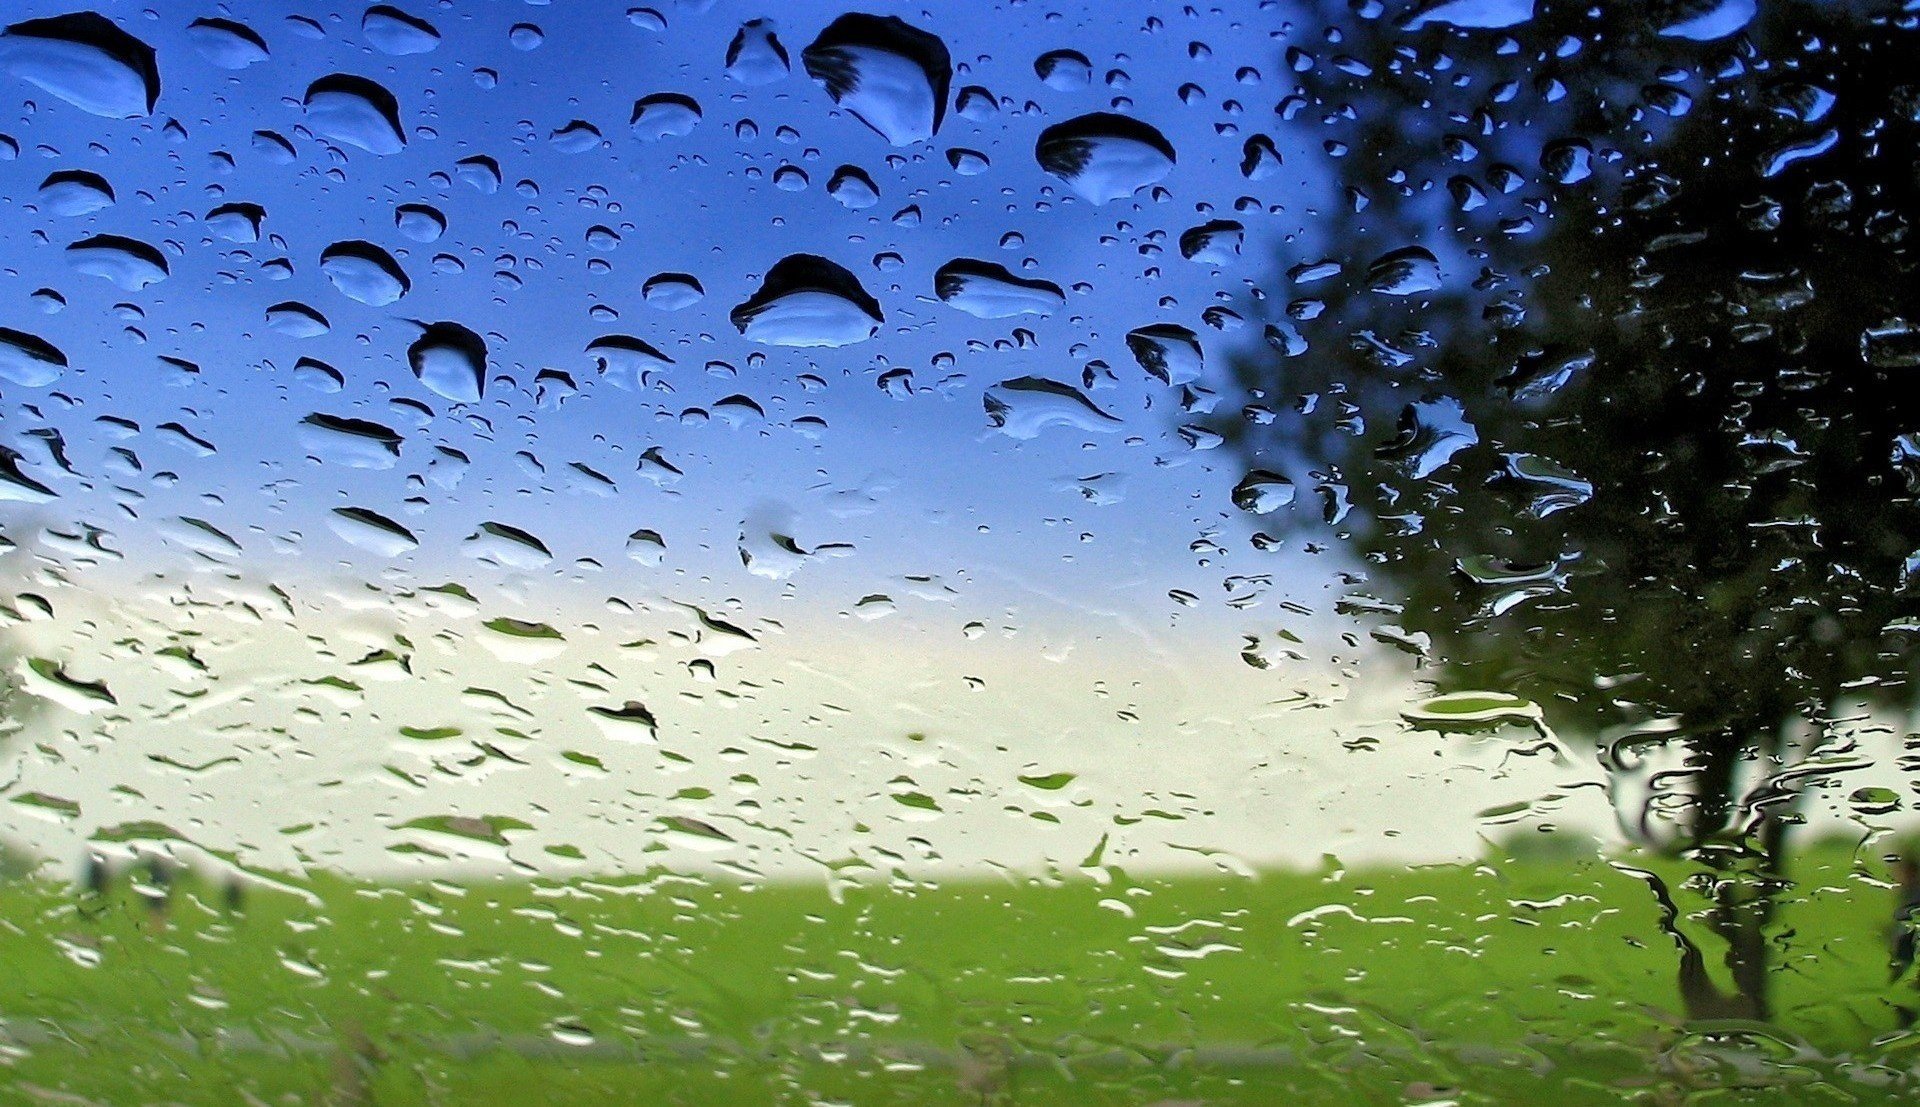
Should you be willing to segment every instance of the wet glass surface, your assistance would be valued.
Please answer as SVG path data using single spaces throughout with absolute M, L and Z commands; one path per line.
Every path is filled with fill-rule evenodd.
M 1920 1093 L 1920 828 L 1913 673 L 1920 654 L 1919 12 L 1869 0 L 1490 0 L 747 5 L 741 0 L 73 5 L 14 0 L 0 43 L 0 1101 L 28 1103 L 1076 1104 L 1907 1102 Z

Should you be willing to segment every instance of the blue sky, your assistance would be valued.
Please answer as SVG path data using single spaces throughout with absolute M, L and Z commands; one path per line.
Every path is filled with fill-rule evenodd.
M 1244 23 L 1218 15 L 1062 13 L 1037 5 L 870 6 L 939 35 L 954 57 L 953 87 L 984 85 L 1006 106 L 982 123 L 950 113 L 935 140 L 893 148 L 805 76 L 799 55 L 841 6 L 785 4 L 774 22 L 793 72 L 771 83 L 745 86 L 724 74 L 728 41 L 759 9 L 726 3 L 660 6 L 665 31 L 637 26 L 618 4 L 415 6 L 442 36 L 432 52 L 395 57 L 368 46 L 358 8 L 251 4 L 237 14 L 268 43 L 269 59 L 234 73 L 196 52 L 182 11 L 154 18 L 136 4 L 101 9 L 157 51 L 162 93 L 151 118 L 105 119 L 10 79 L 20 157 L 5 165 L 12 320 L 66 352 L 74 368 L 54 389 L 74 399 L 8 422 L 15 438 L 39 421 L 60 427 L 79 470 L 94 477 L 108 443 L 92 419 L 110 414 L 142 425 L 132 445 L 147 472 L 120 480 L 140 501 L 51 472 L 35 439 L 20 447 L 73 513 L 142 548 L 178 514 L 213 524 L 278 573 L 386 571 L 383 558 L 341 542 L 326 525 L 333 507 L 363 507 L 403 523 L 422 544 L 391 563 L 399 572 L 444 575 L 479 522 L 500 521 L 542 537 L 560 565 L 590 557 L 616 571 L 628 532 L 649 527 L 667 540 L 667 568 L 736 578 L 742 521 L 789 519 L 801 546 L 849 542 L 877 580 L 896 573 L 1015 573 L 1070 585 L 1075 570 L 1151 578 L 1160 606 L 1170 586 L 1208 595 L 1187 546 L 1209 527 L 1241 547 L 1223 454 L 1195 454 L 1177 436 L 1176 396 L 1135 366 L 1123 338 L 1132 327 L 1174 322 L 1200 332 L 1216 365 L 1257 332 L 1218 333 L 1200 318 L 1209 305 L 1245 310 L 1248 288 L 1292 260 L 1320 200 L 1310 158 L 1272 128 L 1283 19 L 1248 7 Z M 782 256 L 822 254 L 853 271 L 887 315 L 877 338 L 837 350 L 763 347 L 738 336 L 726 317 Z M 1153 123 L 1178 151 L 1178 164 L 1155 189 L 1095 207 L 1040 170 L 1032 150 L 1041 129 L 1084 113 L 1117 110 Z M 1112 366 L 1111 387 L 1089 395 L 1123 422 L 1101 435 L 1056 426 L 1025 442 L 989 432 L 981 395 L 994 382 L 1029 375 L 1073 382 L 1093 359 Z M 376 80 L 397 98 L 406 149 L 384 157 L 310 135 L 300 99 L 310 83 L 335 72 Z M 975 319 L 933 298 L 933 270 L 957 257 L 985 260 L 1068 289 L 1066 307 L 1047 318 Z M 491 382 L 481 403 L 458 406 L 423 387 L 405 368 L 412 320 L 457 322 L 487 337 Z M 294 427 L 311 412 L 376 421 L 405 436 L 397 463 L 384 471 L 312 462 Z M 369 240 L 394 254 L 413 286 L 400 302 L 376 308 L 347 299 L 320 273 L 320 251 L 339 240 Z M 61 247 L 95 233 L 128 235 L 166 251 L 172 275 L 133 294 L 71 269 Z M 610 332 L 638 336 L 676 360 L 659 390 L 623 392 L 595 379 L 586 344 Z M 28 210 L 47 172 L 88 169 L 110 181 L 119 202 L 78 219 Z M 625 126 L 634 100 L 664 91 L 693 97 L 704 113 L 692 134 L 644 143 Z M 1248 224 L 1245 255 L 1224 267 L 1181 259 L 1179 233 L 1215 217 Z M 692 273 L 706 297 L 675 313 L 647 306 L 639 290 L 658 273 Z M 1034 59 L 1058 48 L 1079 51 L 1092 64 L 1089 86 L 1063 92 L 1040 81 Z M 264 209 L 259 243 L 233 243 L 209 233 L 206 213 L 235 202 Z M 873 208 L 847 211 L 825 189 L 840 164 L 862 167 L 882 192 Z M 1251 183 L 1238 172 L 1243 142 L 1267 129 L 1288 159 L 1280 174 Z M 266 326 L 267 309 L 290 300 L 319 310 L 332 330 L 296 339 Z M 439 242 L 415 243 L 394 227 L 395 206 L 434 206 L 450 223 Z M 738 394 L 767 413 L 743 426 L 681 417 Z M 343 392 L 322 395 L 291 372 L 301 357 L 327 362 L 347 379 Z M 421 482 L 441 446 L 472 460 L 457 488 Z M 605 138 L 586 152 L 561 153 L 548 137 L 577 119 Z M 547 367 L 573 375 L 580 394 L 540 404 L 535 377 Z M 498 162 L 502 185 L 489 196 L 457 168 L 478 155 Z M 653 446 L 684 474 L 659 487 L 634 469 Z M 256 129 L 289 138 L 297 157 L 280 165 L 260 153 Z M 949 167 L 953 147 L 983 153 L 991 167 L 967 177 Z M 27 295 L 43 285 L 67 298 L 64 312 L 39 317 Z M 218 449 L 213 457 L 152 430 L 172 421 Z M 890 397 L 875 382 L 903 367 L 916 394 Z M 516 48 L 511 27 L 538 25 L 539 47 Z M 789 165 L 810 179 L 791 193 L 773 181 Z M 619 235 L 611 251 L 587 243 L 595 226 Z M 575 461 L 613 479 L 616 491 L 568 468 Z M 288 15 L 314 20 L 325 37 L 306 38 Z M 1032 333 L 1026 349 L 1006 349 L 1018 326 Z M 197 363 L 197 376 L 166 366 L 163 356 Z M 9 388 L 9 410 L 41 397 Z

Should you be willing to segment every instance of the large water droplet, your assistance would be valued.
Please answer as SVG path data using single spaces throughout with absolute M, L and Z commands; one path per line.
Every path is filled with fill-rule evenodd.
M 1028 376 L 1003 381 L 983 393 L 983 404 L 990 424 L 1012 438 L 1024 440 L 1035 438 L 1048 427 L 1059 425 L 1092 432 L 1107 432 L 1117 428 L 1122 421 L 1099 408 L 1077 388 L 1055 380 Z
M 417 242 L 430 243 L 440 239 L 447 227 L 447 219 L 437 208 L 422 204 L 402 204 L 395 209 L 395 225 L 401 234 Z
M 271 329 L 294 338 L 313 338 L 330 332 L 330 323 L 322 313 L 308 305 L 297 301 L 286 301 L 269 307 L 266 312 L 266 322 Z
M 331 529 L 344 540 L 356 546 L 386 557 L 394 557 L 409 552 L 418 546 L 418 540 L 411 531 L 391 519 L 365 508 L 345 507 L 333 509 L 329 524 Z
M 97 235 L 71 244 L 66 249 L 68 260 L 77 271 L 104 278 L 126 291 L 135 291 L 165 279 L 171 273 L 165 256 L 156 248 L 146 243 L 116 235 Z
M 491 195 L 497 192 L 503 180 L 502 172 L 497 161 L 488 155 L 474 155 L 460 159 L 455 165 L 455 175 L 484 195 Z
M 879 199 L 879 191 L 869 175 L 863 170 L 853 165 L 842 165 L 835 172 L 828 182 L 828 193 L 837 201 L 849 209 L 858 210 L 873 206 Z
M 392 93 L 378 83 L 358 76 L 336 73 L 313 82 L 307 90 L 304 103 L 309 123 L 318 133 L 340 142 L 380 155 L 399 153 L 404 148 L 406 140 L 399 121 L 399 105 Z
M 154 50 L 97 13 L 82 12 L 12 24 L 0 36 L 0 68 L 90 113 L 109 118 L 136 118 L 151 114 L 161 89 Z
M 790 71 L 789 55 L 776 36 L 774 21 L 767 19 L 754 19 L 743 24 L 732 40 L 726 53 L 725 72 L 729 78 L 746 85 L 763 85 L 783 79 Z
M 1179 241 L 1182 256 L 1190 260 L 1207 264 L 1227 264 L 1239 258 L 1245 235 L 1244 226 L 1237 221 L 1214 220 L 1183 232 Z
M 378 246 L 363 240 L 332 243 L 321 255 L 320 268 L 336 288 L 350 299 L 372 306 L 383 306 L 399 301 L 410 289 L 410 281 L 393 256 Z
M 1125 336 L 1126 343 L 1141 368 L 1164 384 L 1179 385 L 1196 381 L 1204 370 L 1204 355 L 1197 335 L 1189 328 L 1174 324 L 1154 324 L 1133 330 Z
M 674 364 L 673 360 L 649 343 L 634 336 L 615 334 L 603 336 L 589 343 L 585 352 L 594 359 L 598 370 L 609 383 L 617 387 L 631 390 L 639 387 L 642 374 L 666 368 Z
M 1478 442 L 1478 434 L 1468 419 L 1460 402 L 1450 396 L 1408 404 L 1404 407 L 1399 418 L 1396 437 L 1378 448 L 1378 456 L 1398 462 L 1404 472 L 1417 479 L 1424 479 L 1445 465 L 1454 455 Z
M 1059 286 L 1047 281 L 1017 277 L 1001 265 L 969 259 L 957 259 L 942 266 L 935 274 L 935 292 L 943 302 L 979 318 L 1004 318 L 1023 314 L 1048 315 L 1065 304 L 1065 295 Z
M 1430 251 L 1418 246 L 1409 246 L 1380 255 L 1370 264 L 1367 279 L 1369 288 L 1376 293 L 1397 296 L 1415 295 L 1435 291 L 1441 287 L 1441 273 L 1437 259 Z
M 1059 91 L 1078 91 L 1088 87 L 1092 78 L 1092 65 L 1084 54 L 1070 49 L 1061 49 L 1042 54 L 1034 61 L 1034 71 L 1045 85 Z
M 232 203 L 221 205 L 209 211 L 203 220 L 208 231 L 217 237 L 230 242 L 243 243 L 258 242 L 265 211 L 259 205 L 248 203 Z
M 1920 368 L 1920 329 L 1907 319 L 1895 317 L 1864 329 L 1860 341 L 1860 356 L 1872 367 L 1884 369 L 1901 369 Z
M 362 32 L 369 43 L 382 52 L 394 56 L 416 55 L 431 52 L 440 44 L 441 36 L 430 22 L 389 5 L 378 4 L 368 8 L 362 18 Z
M 1257 469 L 1245 474 L 1232 491 L 1232 502 L 1241 510 L 1256 514 L 1267 514 L 1292 504 L 1296 495 L 1296 487 L 1288 477 L 1265 470 Z
M 295 380 L 318 391 L 328 393 L 336 393 L 344 389 L 344 376 L 335 368 L 321 361 L 307 357 L 301 357 L 295 364 L 293 374 Z
M 662 273 L 650 278 L 643 284 L 642 295 L 646 303 L 660 310 L 677 311 L 693 306 L 703 298 L 704 291 L 699 281 L 691 275 L 683 273 Z
M 1758 12 L 1757 0 L 1678 0 L 1672 6 L 1676 18 L 1659 28 L 1659 35 L 1698 41 L 1709 41 L 1729 36 L 1745 28 Z
M 463 543 L 463 552 L 475 559 L 509 568 L 536 569 L 550 562 L 552 558 L 551 550 L 538 537 L 522 529 L 501 522 L 483 522 Z
M 698 103 L 691 97 L 674 93 L 660 93 L 641 98 L 633 106 L 630 123 L 631 130 L 636 137 L 649 141 L 689 134 L 701 120 L 702 112 Z
M 839 347 L 874 337 L 885 318 L 877 301 L 868 294 L 849 270 L 817 255 L 794 254 L 774 264 L 756 293 L 729 313 L 732 323 L 751 340 L 775 346 L 810 347 Z
M 9 447 L 0 444 L 0 502 L 12 502 L 41 505 L 59 496 L 52 489 L 23 471 L 19 465 L 24 456 Z
M 264 39 L 251 28 L 242 23 L 220 18 L 202 18 L 192 21 L 187 30 L 187 36 L 200 56 L 215 66 L 230 70 L 240 70 L 269 59 L 270 53 Z
M 57 348 L 37 336 L 0 326 L 0 378 L 23 387 L 40 387 L 51 383 L 61 376 L 68 364 L 66 356 Z
M 424 333 L 408 348 L 408 361 L 415 376 L 432 391 L 454 402 L 473 403 L 480 399 L 484 389 L 488 349 L 479 335 L 458 323 L 444 322 L 421 323 Z
M 298 433 L 300 444 L 324 461 L 352 468 L 390 469 L 399 456 L 402 439 L 398 433 L 383 425 L 365 420 L 333 416 L 322 413 L 311 413 L 300 422 Z
M 111 186 L 104 178 L 94 173 L 82 170 L 67 170 L 53 173 L 44 180 L 39 189 L 42 205 L 53 214 L 72 217 L 86 215 L 112 205 L 115 199 Z
M 1433 24 L 1475 29 L 1496 29 L 1514 27 L 1531 20 L 1534 15 L 1535 0 L 1428 0 L 1405 17 L 1404 26 L 1411 31 Z
M 600 131 L 590 123 L 576 119 L 550 133 L 549 141 L 553 148 L 563 153 L 576 154 L 588 152 L 600 146 L 603 137 Z
M 1128 197 L 1137 190 L 1163 179 L 1176 164 L 1176 151 L 1158 130 L 1136 119 L 1109 113 L 1090 113 L 1044 129 L 1034 150 L 1041 169 L 1064 180 L 1077 194 L 1095 204 Z
M 883 17 L 855 13 L 839 16 L 803 53 L 803 64 L 809 76 L 824 85 L 832 99 L 897 147 L 930 139 L 941 126 L 953 69 L 948 49 L 941 39 L 891 16 Z

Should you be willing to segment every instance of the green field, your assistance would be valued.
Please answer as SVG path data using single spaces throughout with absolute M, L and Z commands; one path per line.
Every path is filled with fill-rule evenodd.
M 1276 872 L 1257 878 L 1134 879 L 1114 868 L 987 882 L 737 886 L 666 875 L 544 882 L 376 884 L 318 875 L 284 891 L 251 884 L 236 903 L 216 880 L 179 874 L 166 894 L 124 874 L 99 892 L 22 877 L 0 887 L 0 1101 L 31 1103 L 238 1103 L 1057 1104 L 1447 1102 L 1900 1102 L 1920 1090 L 1920 1036 L 1899 1031 L 1895 1001 L 1920 995 L 1887 975 L 1894 898 L 1878 851 L 1832 842 L 1803 850 L 1770 927 L 1772 1022 L 1686 1020 L 1675 983 L 1680 949 L 1647 882 L 1620 866 L 1659 872 L 1673 888 L 1679 928 L 1727 988 L 1719 939 L 1701 920 L 1707 906 L 1680 861 L 1542 854 L 1412 870 Z

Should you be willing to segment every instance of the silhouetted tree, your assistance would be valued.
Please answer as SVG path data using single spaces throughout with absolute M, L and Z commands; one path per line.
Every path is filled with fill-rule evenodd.
M 1920 215 L 1920 89 L 1913 18 L 1882 6 L 1788 2 L 1764 7 L 1742 32 L 1708 43 L 1660 32 L 1732 4 L 1541 4 L 1530 23 L 1507 30 L 1398 29 L 1357 16 L 1340 23 L 1341 64 L 1319 63 L 1305 77 L 1294 120 L 1326 140 L 1353 199 L 1327 246 L 1341 274 L 1303 287 L 1270 337 L 1292 356 L 1247 358 L 1236 369 L 1247 406 L 1220 426 L 1254 472 L 1305 482 L 1407 637 L 1426 641 L 1442 687 L 1509 690 L 1538 702 L 1558 729 L 1623 737 L 1605 753 L 1618 764 L 1636 742 L 1683 743 L 1687 765 L 1636 819 L 1678 816 L 1682 844 L 1718 872 L 1716 925 L 1738 993 L 1718 1004 L 1693 987 L 1687 1003 L 1696 1014 L 1767 1016 L 1765 940 L 1794 796 L 1793 737 L 1859 702 L 1909 708 L 1920 633 L 1920 304 L 1911 221 Z M 1768 779 L 1748 790 L 1739 781 L 1749 761 Z

